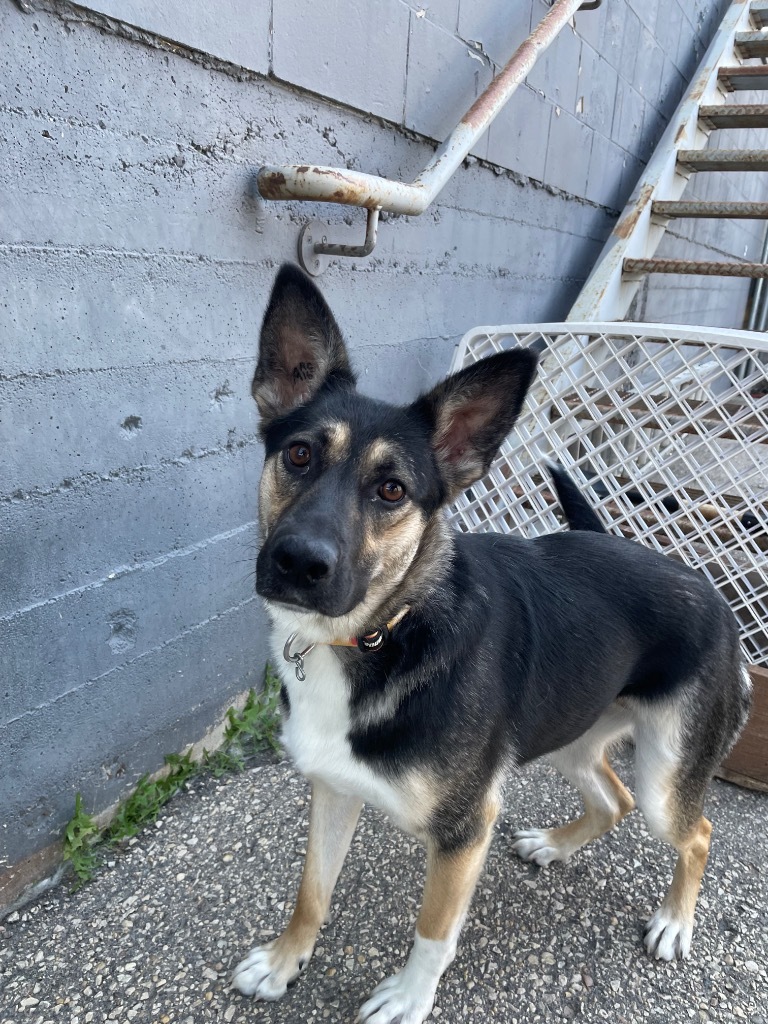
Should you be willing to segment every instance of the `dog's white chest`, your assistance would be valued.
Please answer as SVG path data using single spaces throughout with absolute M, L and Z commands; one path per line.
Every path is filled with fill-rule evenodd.
M 356 784 L 358 774 L 347 737 L 350 725 L 350 719 L 345 680 L 335 657 L 321 647 L 316 647 L 307 658 L 304 667 L 306 678 L 299 682 L 292 666 L 286 666 L 282 674 L 289 695 L 290 711 L 283 725 L 283 743 L 302 773 L 310 777 L 318 776 L 338 790 L 348 792 L 347 786 Z
M 404 829 L 412 831 L 419 826 L 413 819 L 407 785 L 400 785 L 373 771 L 353 754 L 348 737 L 350 722 L 347 684 L 337 658 L 330 649 L 319 645 L 306 658 L 304 668 L 307 677 L 302 681 L 297 680 L 293 666 L 284 664 L 280 666 L 281 677 L 288 691 L 290 711 L 284 721 L 282 736 L 283 744 L 301 772 L 310 779 L 318 778 L 338 793 L 355 796 L 386 812 Z

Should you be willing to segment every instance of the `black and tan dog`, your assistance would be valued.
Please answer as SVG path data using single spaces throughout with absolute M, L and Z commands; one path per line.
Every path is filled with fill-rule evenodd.
M 583 817 L 560 828 L 521 831 L 514 846 L 519 856 L 542 865 L 568 858 L 582 845 L 606 832 L 634 807 L 633 799 L 609 766 L 607 750 L 623 736 L 634 738 L 638 802 L 654 834 L 676 847 L 678 860 L 669 892 L 645 930 L 648 952 L 666 960 L 689 953 L 696 898 L 707 858 L 711 826 L 702 814 L 705 786 L 746 719 L 750 687 L 731 610 L 702 576 L 627 540 L 607 535 L 567 476 L 554 470 L 560 499 L 575 531 L 526 540 L 493 534 L 460 535 L 447 528 L 443 508 L 483 475 L 519 414 L 537 359 L 522 348 L 492 356 L 452 376 L 406 408 L 360 396 L 338 326 L 315 286 L 295 268 L 284 267 L 278 275 L 264 321 L 252 392 L 260 409 L 266 458 L 258 505 L 264 542 L 257 561 L 257 586 L 272 619 L 275 659 L 282 665 L 285 746 L 313 786 L 307 858 L 293 916 L 280 938 L 254 951 L 236 968 L 232 983 L 243 993 L 276 1000 L 308 963 L 364 801 L 376 805 L 427 846 L 427 881 L 411 954 L 402 970 L 379 985 L 359 1012 L 366 1024 L 418 1024 L 429 1014 L 440 977 L 453 959 L 460 930 L 490 843 L 505 774 L 544 754 L 579 789 L 585 805 Z

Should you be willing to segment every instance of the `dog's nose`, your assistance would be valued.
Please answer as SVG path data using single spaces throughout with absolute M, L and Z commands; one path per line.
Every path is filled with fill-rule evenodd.
M 278 572 L 289 582 L 298 587 L 311 587 L 332 575 L 338 561 L 339 555 L 338 549 L 328 540 L 306 538 L 296 535 L 289 535 L 280 539 L 273 549 L 273 559 Z

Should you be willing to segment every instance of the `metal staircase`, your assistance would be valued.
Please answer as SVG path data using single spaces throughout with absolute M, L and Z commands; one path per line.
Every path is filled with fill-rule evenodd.
M 465 334 L 453 362 L 454 370 L 514 346 L 535 346 L 542 354 L 540 373 L 521 417 L 488 474 L 460 497 L 454 508 L 454 523 L 464 531 L 511 530 L 531 537 L 560 528 L 558 509 L 542 464 L 547 456 L 560 461 L 586 493 L 608 527 L 698 568 L 720 589 L 740 623 L 743 647 L 752 665 L 768 665 L 768 336 L 764 333 L 625 321 L 642 278 L 649 273 L 700 274 L 768 279 L 768 263 L 657 259 L 656 250 L 670 220 L 684 218 L 768 218 L 768 202 L 705 202 L 683 197 L 690 175 L 725 170 L 768 170 L 768 150 L 708 148 L 712 130 L 768 126 L 768 104 L 747 105 L 725 102 L 728 93 L 768 87 L 768 67 L 741 63 L 768 53 L 768 2 L 734 1 L 565 323 L 481 326 Z
M 656 258 L 655 254 L 670 220 L 685 218 L 729 218 L 768 219 L 768 202 L 707 202 L 682 198 L 691 175 L 719 171 L 768 171 L 768 149 L 707 148 L 712 130 L 768 128 L 768 104 L 742 104 L 726 101 L 729 93 L 768 88 L 768 66 L 744 64 L 745 60 L 768 57 L 768 9 L 768 1 L 749 4 L 736 0 L 727 12 L 688 89 L 671 120 L 568 318 L 571 322 L 624 320 L 642 279 L 647 273 L 690 274 L 730 277 L 768 278 L 768 263 L 734 261 L 722 262 Z

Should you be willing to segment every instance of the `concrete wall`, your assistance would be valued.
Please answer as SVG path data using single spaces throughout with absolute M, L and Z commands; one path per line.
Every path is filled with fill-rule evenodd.
M 187 0 L 93 0 L 86 9 L 55 0 L 32 0 L 29 15 L 11 0 L 0 2 L 0 338 L 0 662 L 0 872 L 28 856 L 27 876 L 42 870 L 81 789 L 88 810 L 105 808 L 169 752 L 202 735 L 237 694 L 261 681 L 265 656 L 264 622 L 253 592 L 255 494 L 260 466 L 256 419 L 249 392 L 261 312 L 277 265 L 294 256 L 299 226 L 311 216 L 326 218 L 335 237 L 362 236 L 360 212 L 255 201 L 251 173 L 263 163 L 313 160 L 412 179 L 451 125 L 547 8 L 540 0 L 435 0 L 431 3 L 276 0 L 229 0 L 215 5 Z M 473 324 L 560 319 L 566 314 L 725 6 L 720 0 L 610 0 L 568 27 L 432 208 L 420 218 L 387 219 L 373 257 L 332 267 L 322 280 L 369 392 L 405 401 L 447 370 L 455 342 Z M 695 293 L 697 323 L 739 324 L 746 290 L 743 281 Z M 718 236 L 717 246 L 738 255 L 758 243 L 758 231 L 742 226 Z M 686 291 L 651 288 L 657 319 L 680 311 Z M 25 871 L 6 876 L 6 902 Z M 724 199 L 738 193 L 735 183 L 720 175 Z

